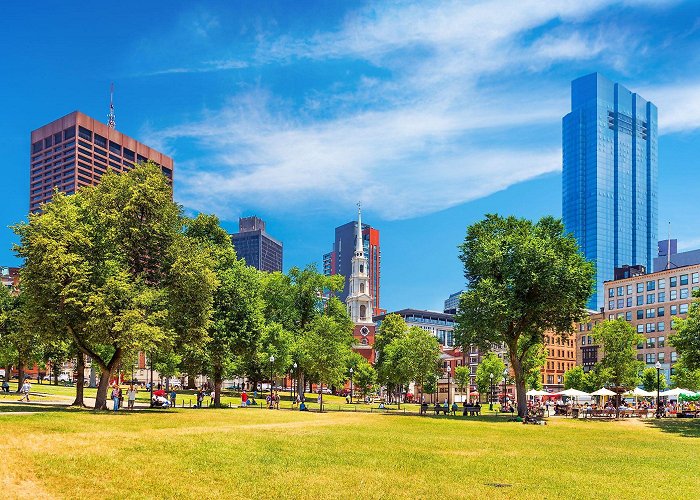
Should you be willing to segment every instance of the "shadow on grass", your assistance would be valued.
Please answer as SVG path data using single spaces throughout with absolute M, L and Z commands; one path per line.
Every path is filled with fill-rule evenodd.
M 700 419 L 650 419 L 644 423 L 649 426 L 660 429 L 663 432 L 679 435 L 683 437 L 700 438 Z
M 65 405 L 39 404 L 41 403 L 23 404 L 18 402 L 16 403 L 4 403 L 0 405 L 0 414 L 7 413 L 35 413 L 56 412 L 77 411 L 81 411 L 81 409 L 76 407 L 69 407 Z

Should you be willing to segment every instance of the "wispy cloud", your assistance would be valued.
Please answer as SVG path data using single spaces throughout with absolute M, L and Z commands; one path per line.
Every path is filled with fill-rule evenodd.
M 411 4 L 380 3 L 348 15 L 340 29 L 304 37 L 289 35 L 259 38 L 257 49 L 249 61 L 219 59 L 188 68 L 171 68 L 169 72 L 213 71 L 250 66 L 279 67 L 281 72 L 300 62 L 337 68 L 338 63 L 367 65 L 369 70 L 350 82 L 339 73 L 336 85 L 307 88 L 300 105 L 262 88 L 233 95 L 221 109 L 205 111 L 200 119 L 153 132 L 149 140 L 172 150 L 183 140 L 198 143 L 201 154 L 180 167 L 178 196 L 189 207 L 235 215 L 241 206 L 288 209 L 303 205 L 329 206 L 352 203 L 360 196 L 369 208 L 385 218 L 404 218 L 432 212 L 482 197 L 519 182 L 560 169 L 559 120 L 567 110 L 568 86 L 547 84 L 539 77 L 554 66 L 592 60 L 615 66 L 626 62 L 625 33 L 608 30 L 604 36 L 581 25 L 609 1 L 553 2 L 516 0 L 506 1 L 417 3 Z M 682 101 L 685 95 L 681 90 L 666 93 L 670 102 Z

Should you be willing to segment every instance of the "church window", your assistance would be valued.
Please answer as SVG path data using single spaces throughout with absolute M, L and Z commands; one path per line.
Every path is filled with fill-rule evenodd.
M 365 305 L 361 305 L 360 308 L 360 317 L 361 319 L 365 319 L 366 317 L 366 307 Z
M 360 264 L 359 268 L 359 272 L 362 273 L 364 272 L 364 265 L 362 264 Z
M 360 283 L 360 293 L 365 293 L 365 285 L 364 283 Z

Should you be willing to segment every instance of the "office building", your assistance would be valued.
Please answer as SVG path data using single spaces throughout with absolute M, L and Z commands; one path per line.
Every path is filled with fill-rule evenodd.
M 283 267 L 283 244 L 269 235 L 266 231 L 266 225 L 264 221 L 257 217 L 253 217 L 239 218 L 239 232 L 231 235 L 232 240 L 238 257 L 244 259 L 247 265 L 252 266 L 260 270 L 270 272 L 282 271 Z
M 357 228 L 357 221 L 351 221 L 335 229 L 335 238 L 332 251 L 323 256 L 323 272 L 327 275 L 342 274 L 345 278 L 345 285 L 343 291 L 337 295 L 340 300 L 345 302 L 349 293 L 350 275 L 352 271 L 352 261 L 354 253 Z M 364 253 L 368 260 L 368 271 L 370 294 L 372 301 L 373 315 L 378 315 L 384 312 L 380 307 L 380 298 L 381 288 L 380 284 L 381 270 L 380 231 L 367 224 L 362 224 L 362 239 Z
M 19 278 L 20 268 L 16 267 L 12 267 L 0 266 L 0 280 L 3 286 L 13 291 L 17 291 L 19 284 Z
M 658 242 L 658 256 L 653 259 L 653 268 L 654 272 L 693 265 L 700 264 L 700 249 L 693 250 L 682 252 L 677 252 L 677 239 L 663 240 Z
M 451 314 L 456 314 L 459 307 L 459 303 L 460 297 L 464 290 L 461 290 L 450 295 L 444 302 L 444 312 Z
M 652 368 L 658 360 L 662 367 L 661 372 L 668 380 L 673 373 L 673 366 L 677 359 L 677 353 L 667 340 L 674 332 L 674 318 L 685 318 L 689 310 L 693 292 L 700 288 L 700 263 L 647 274 L 641 274 L 622 279 L 609 281 L 604 284 L 606 304 L 602 313 L 607 320 L 622 318 L 629 322 L 637 332 L 645 337 L 644 341 L 637 346 L 637 359 Z M 580 324 L 578 336 L 581 362 L 585 370 L 601 359 L 602 354 L 590 332 L 590 324 L 600 318 L 592 318 L 588 325 Z
M 77 110 L 31 132 L 30 161 L 30 212 L 38 212 L 41 204 L 50 201 L 55 187 L 60 191 L 70 194 L 74 193 L 81 187 L 97 184 L 102 176 L 108 171 L 122 172 L 130 170 L 136 164 L 149 160 L 159 165 L 172 184 L 174 167 L 172 158 L 135 140 Z
M 613 279 L 614 267 L 640 264 L 651 270 L 657 239 L 658 212 L 657 189 L 658 166 L 657 143 L 657 107 L 637 94 L 597 73 L 575 79 L 571 85 L 571 112 L 563 118 L 563 219 L 566 231 L 574 234 L 585 257 L 596 264 L 596 291 L 589 303 L 589 308 L 596 310 L 604 304 L 603 283 Z
M 572 334 L 563 337 L 557 334 L 550 332 L 545 332 L 544 337 L 544 344 L 546 351 L 546 360 L 544 365 L 541 370 L 543 387 L 544 390 L 552 393 L 564 390 L 564 373 L 574 367 L 577 361 L 576 352 L 576 336 Z

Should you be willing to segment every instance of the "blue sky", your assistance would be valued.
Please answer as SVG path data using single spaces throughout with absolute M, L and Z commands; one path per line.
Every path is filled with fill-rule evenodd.
M 76 109 L 106 121 L 110 81 L 116 85 L 116 128 L 175 157 L 175 197 L 189 212 L 217 212 L 227 229 L 236 230 L 238 216 L 256 214 L 267 221 L 269 232 L 285 243 L 285 267 L 317 262 L 331 247 L 334 227 L 354 218 L 356 201 L 363 200 L 364 219 L 382 231 L 382 306 L 390 310 L 407 307 L 441 309 L 444 298 L 464 285 L 457 249 L 468 225 L 488 211 L 534 218 L 549 214 L 561 216 L 561 119 L 569 110 L 570 80 L 597 70 L 655 103 L 659 109 L 659 235 L 665 235 L 668 220 L 681 249 L 700 248 L 700 206 L 694 202 L 700 177 L 700 2 L 630 0 L 609 2 L 499 0 L 478 2 L 168 2 L 98 3 L 86 10 L 84 2 L 6 3 L 0 22 L 2 64 L 0 142 L 3 195 L 0 227 L 0 265 L 18 264 L 10 249 L 14 236 L 7 226 L 24 218 L 28 207 L 29 131 Z

